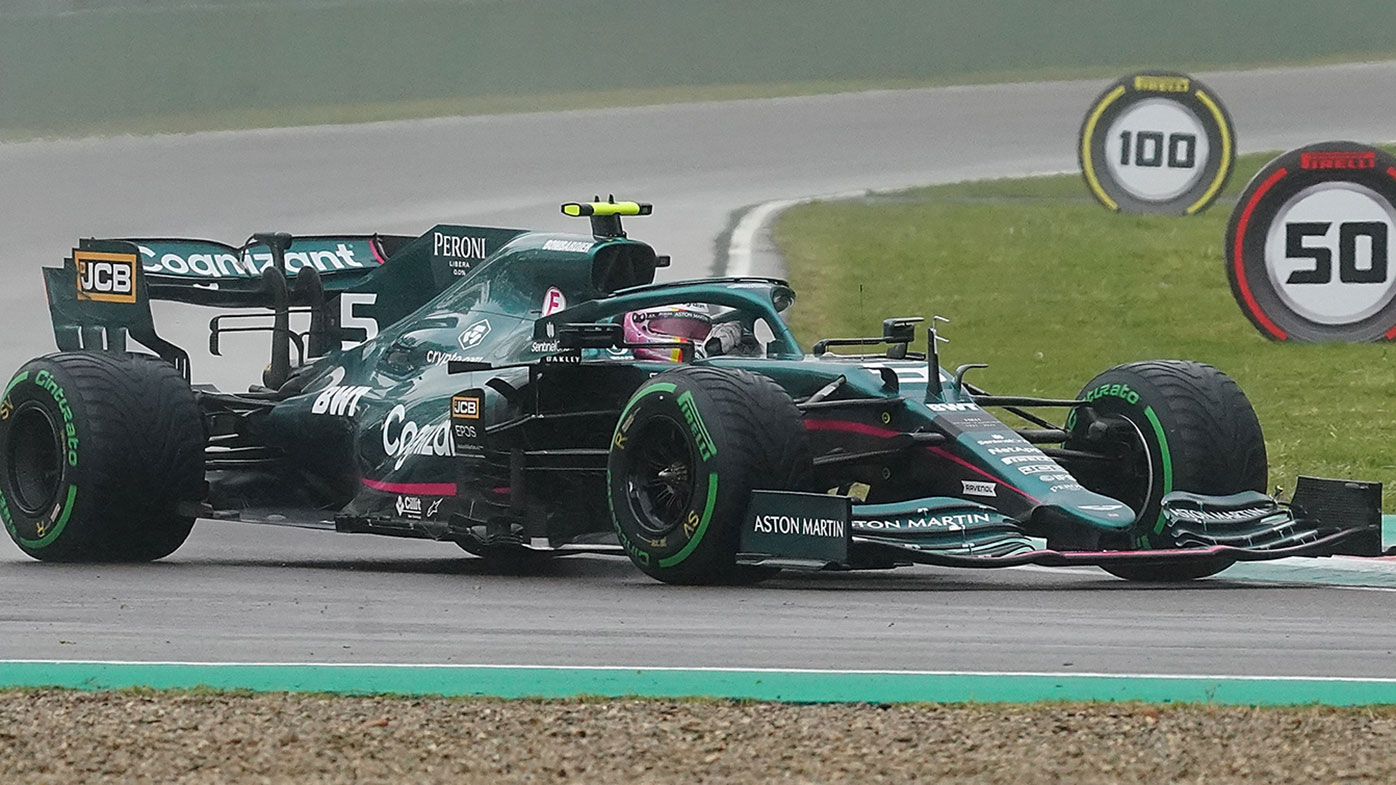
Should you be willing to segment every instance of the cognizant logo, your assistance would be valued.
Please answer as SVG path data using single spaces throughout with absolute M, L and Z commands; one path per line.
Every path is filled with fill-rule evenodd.
M 402 405 L 396 405 L 385 418 L 382 433 L 382 447 L 388 456 L 396 458 L 393 470 L 400 470 L 408 457 L 413 455 L 450 457 L 456 455 L 448 421 L 422 427 L 412 421 L 406 420 L 406 408 Z
M 142 268 L 146 273 L 184 276 L 249 278 L 260 276 L 263 271 L 275 263 L 270 251 L 244 251 L 241 256 L 230 253 L 191 253 L 184 255 L 170 251 L 158 252 L 150 247 L 142 245 L 138 246 L 142 259 Z M 356 256 L 354 248 L 341 241 L 333 247 L 284 252 L 287 275 L 293 275 L 304 267 L 311 267 L 321 272 L 364 268 L 368 266 Z

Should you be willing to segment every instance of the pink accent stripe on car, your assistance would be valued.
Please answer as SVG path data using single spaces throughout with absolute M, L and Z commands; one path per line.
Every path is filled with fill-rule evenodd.
M 902 432 L 869 424 L 840 420 L 819 420 L 805 420 L 806 430 L 831 430 L 855 433 L 872 436 L 889 437 L 898 435 Z M 1000 480 L 991 474 L 939 447 L 926 447 L 928 451 L 970 470 L 1001 486 L 1021 495 L 1036 504 L 1042 504 L 1040 500 L 1025 492 Z
M 392 483 L 364 478 L 362 481 L 364 485 L 372 489 L 384 492 L 411 495 L 440 496 L 454 496 L 457 492 L 457 486 L 453 483 Z

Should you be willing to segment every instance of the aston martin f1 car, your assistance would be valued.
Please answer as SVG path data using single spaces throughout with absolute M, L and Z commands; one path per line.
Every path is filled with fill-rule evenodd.
M 17 546 L 36 559 L 64 561 L 138 561 L 164 558 L 183 544 L 195 519 L 252 521 L 445 541 L 506 565 L 573 553 L 622 553 L 650 577 L 677 584 L 743 581 L 785 570 L 879 569 L 919 563 L 944 566 L 1095 565 L 1129 580 L 1186 580 L 1215 574 L 1237 561 L 1381 552 L 1379 484 L 1302 478 L 1288 502 L 1267 495 L 1266 450 L 1257 416 L 1236 383 L 1211 365 L 1176 361 L 1136 362 L 1107 369 L 1068 399 L 989 394 L 965 378 L 978 365 L 940 368 L 936 320 L 887 318 L 879 336 L 821 340 L 804 351 L 783 319 L 796 294 L 783 280 L 745 277 L 654 283 L 668 259 L 624 233 L 620 217 L 649 214 L 649 204 L 598 201 L 563 205 L 564 214 L 591 220 L 588 235 L 440 224 L 419 237 L 253 235 L 243 247 L 180 239 L 83 239 L 62 266 L 43 270 L 58 351 L 19 368 L 0 401 L 0 516 Z M 265 332 L 271 345 L 264 377 L 243 393 L 192 384 L 188 352 L 156 334 L 152 299 L 212 306 L 208 347 L 216 357 L 229 333 Z

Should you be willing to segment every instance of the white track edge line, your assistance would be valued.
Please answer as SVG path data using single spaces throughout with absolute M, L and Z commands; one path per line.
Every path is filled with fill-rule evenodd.
M 211 668 L 268 667 L 359 668 L 456 670 L 550 670 L 593 672 L 643 671 L 673 673 L 740 673 L 827 675 L 1018 677 L 1083 678 L 1129 680 L 1148 679 L 1175 680 L 1323 682 L 1328 683 L 1396 683 L 1396 677 L 1376 677 L 1192 674 L 1072 672 L 1048 671 L 990 671 L 839 669 L 789 669 L 771 668 L 593 665 L 568 666 L 564 665 L 522 664 L 514 665 L 492 664 L 271 662 L 234 662 L 0 659 L 0 667 L 12 664 L 206 667 Z
M 967 178 L 932 184 L 879 190 L 862 189 L 763 202 L 746 209 L 733 231 L 728 248 L 725 269 L 721 274 L 726 276 L 743 277 L 752 275 L 755 244 L 761 232 L 776 215 L 791 207 L 816 201 L 842 201 L 921 188 L 977 182 L 989 182 L 1000 179 L 1022 179 L 1076 174 L 1079 170 L 1051 170 L 1031 172 L 1019 175 L 983 178 Z

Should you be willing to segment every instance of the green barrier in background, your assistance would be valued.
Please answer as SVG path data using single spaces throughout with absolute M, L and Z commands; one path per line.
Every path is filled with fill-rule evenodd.
M 1333 0 L 1320 6 L 1271 0 L 1141 2 L 918 0 L 544 0 L 407 0 L 297 8 L 291 3 L 19 15 L 0 12 L 0 132 L 87 133 L 134 118 L 185 116 L 241 110 L 272 110 L 261 122 L 277 123 L 277 110 L 303 111 L 308 106 L 358 106 L 467 98 L 712 85 L 922 81 L 950 82 L 996 72 L 1024 76 L 1131 66 L 1185 67 L 1385 56 L 1394 49 L 1387 32 L 1396 28 L 1396 5 L 1384 0 Z

